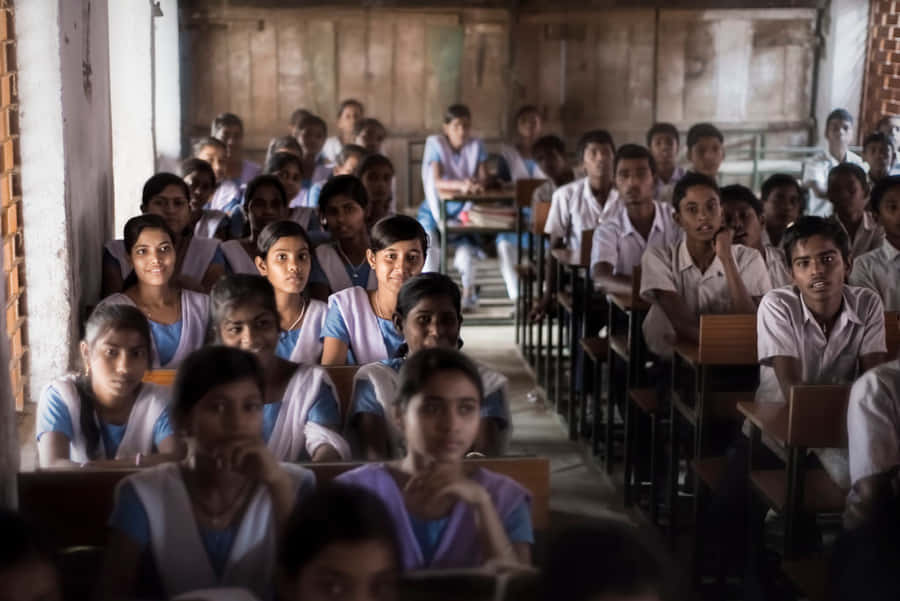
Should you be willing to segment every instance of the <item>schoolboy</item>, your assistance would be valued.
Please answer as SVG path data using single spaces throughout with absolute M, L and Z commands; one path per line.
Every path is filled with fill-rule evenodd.
M 644 147 L 632 144 L 619 148 L 614 161 L 615 182 L 623 204 L 615 214 L 598 226 L 593 236 L 590 271 L 592 280 L 607 293 L 631 295 L 633 267 L 641 265 L 641 259 L 646 249 L 653 246 L 667 246 L 681 241 L 682 230 L 674 221 L 671 205 L 654 199 L 654 192 L 657 179 L 656 166 L 651 151 Z
M 532 202 L 551 202 L 553 194 L 557 189 L 570 183 L 574 180 L 574 171 L 568 164 L 566 157 L 565 142 L 556 135 L 546 135 L 537 139 L 532 147 L 532 156 L 539 169 L 547 176 L 547 180 L 536 189 L 532 196 Z
M 763 214 L 763 205 L 750 189 L 738 184 L 722 187 L 720 192 L 726 226 L 734 232 L 733 243 L 740 244 L 756 250 L 761 254 L 768 270 L 773 288 L 789 285 L 792 280 L 782 251 L 778 248 L 764 243 L 762 234 L 765 230 L 765 218 Z
M 881 473 L 900 464 L 900 360 L 895 359 L 871 369 L 856 380 L 851 389 L 847 417 L 849 453 L 850 483 L 854 484 L 863 478 Z
M 337 135 L 328 138 L 321 149 L 321 153 L 327 162 L 334 163 L 337 157 L 344 145 L 354 143 L 355 136 L 354 131 L 357 124 L 364 116 L 364 107 L 360 101 L 350 98 L 342 101 L 338 109 L 337 118 Z
M 765 220 L 765 229 L 763 233 L 763 243 L 778 246 L 787 227 L 797 219 L 802 213 L 805 202 L 803 190 L 795 177 L 782 173 L 775 173 L 764 181 L 761 188 L 761 194 L 763 206 L 763 216 Z
M 696 343 L 699 339 L 699 315 L 707 313 L 755 313 L 758 299 L 772 287 L 763 259 L 756 250 L 732 243 L 733 231 L 723 227 L 723 217 L 718 187 L 715 181 L 704 174 L 690 172 L 676 184 L 673 195 L 674 218 L 684 231 L 684 238 L 679 243 L 649 248 L 642 257 L 641 296 L 652 305 L 642 327 L 649 350 L 664 358 L 670 357 L 674 341 L 679 340 Z
M 261 173 L 261 165 L 243 158 L 243 145 L 244 128 L 242 120 L 235 114 L 226 112 L 216 116 L 212 122 L 210 135 L 224 142 L 226 153 L 226 178 L 233 180 L 240 186 L 245 185 L 251 180 Z
M 825 127 L 825 138 L 827 142 L 827 147 L 802 164 L 802 186 L 809 191 L 809 195 L 805 215 L 828 216 L 832 214 L 833 208 L 828 199 L 828 175 L 831 169 L 840 163 L 847 162 L 862 166 L 865 165 L 861 157 L 848 149 L 853 135 L 853 117 L 847 110 L 839 108 L 834 110 L 827 116 Z
M 884 237 L 884 229 L 866 208 L 869 189 L 866 173 L 861 167 L 850 163 L 842 163 L 831 169 L 828 178 L 828 195 L 834 210 L 834 216 L 847 233 L 850 241 L 851 257 L 854 258 L 881 247 Z
M 863 158 L 869 167 L 868 175 L 870 185 L 873 185 L 883 178 L 891 174 L 895 160 L 895 152 L 896 148 L 889 136 L 881 132 L 875 132 L 867 136 L 863 143 Z
M 656 164 L 657 169 L 655 191 L 655 199 L 670 203 L 674 186 L 686 171 L 676 163 L 680 149 L 680 137 L 677 128 L 671 123 L 660 122 L 655 124 L 647 131 L 646 142 Z
M 894 115 L 885 115 L 880 119 L 876 125 L 876 131 L 883 133 L 888 136 L 892 145 L 896 151 L 900 142 L 900 116 Z M 895 169 L 897 169 L 897 165 L 895 163 Z
M 879 181 L 871 191 L 869 205 L 875 218 L 884 229 L 885 238 L 881 247 L 860 256 L 854 260 L 849 279 L 851 285 L 869 288 L 878 294 L 888 311 L 900 311 L 900 176 L 889 176 Z
M 691 164 L 691 171 L 705 175 L 716 181 L 718 173 L 725 156 L 724 143 L 724 137 L 720 130 L 711 123 L 699 123 L 694 125 L 689 129 L 687 137 L 687 156 Z

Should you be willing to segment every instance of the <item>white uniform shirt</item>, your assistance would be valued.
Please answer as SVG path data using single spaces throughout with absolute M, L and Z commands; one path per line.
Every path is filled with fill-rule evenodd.
M 900 463 L 900 361 L 895 360 L 871 369 L 861 376 L 854 384 L 851 390 L 847 418 L 849 445 L 850 475 L 852 484 L 862 478 L 883 472 Z
M 885 235 L 884 229 L 875 219 L 869 211 L 863 212 L 863 219 L 856 232 L 855 236 L 850 240 L 851 254 L 851 258 L 855 258 L 873 250 L 880 248 L 883 243 Z M 847 231 L 841 222 L 837 220 L 838 223 Z
M 855 378 L 859 356 L 886 351 L 883 306 L 878 296 L 870 290 L 851 286 L 843 286 L 843 306 L 831 333 L 827 338 L 803 300 L 796 285 L 772 290 L 763 298 L 757 314 L 758 356 L 760 363 L 760 383 L 756 396 L 758 402 L 785 402 L 773 365 L 773 358 L 777 356 L 793 357 L 801 361 L 801 381 L 806 384 L 847 384 Z
M 616 189 L 611 188 L 603 205 L 597 200 L 590 188 L 589 179 L 585 177 L 558 188 L 553 194 L 551 206 L 545 226 L 545 233 L 554 238 L 563 238 L 566 247 L 576 255 L 580 253 L 580 242 L 582 230 L 594 229 L 617 211 L 622 204 Z
M 327 138 L 322 148 L 321 153 L 325 158 L 328 163 L 336 163 L 337 156 L 343 148 L 343 144 L 338 136 L 332 136 Z
M 604 221 L 595 231 L 592 244 L 590 269 L 593 277 L 596 268 L 601 262 L 613 265 L 613 274 L 630 276 L 635 266 L 640 265 L 643 254 L 648 247 L 673 245 L 681 240 L 683 231 L 674 220 L 671 206 L 654 200 L 655 214 L 649 235 L 646 240 L 634 227 L 628 215 L 626 207 L 622 204 L 617 212 Z
M 860 256 L 853 261 L 852 270 L 849 277 L 849 283 L 854 286 L 860 286 L 868 288 L 876 292 L 881 298 L 887 311 L 900 311 L 900 251 L 889 242 L 886 239 L 881 247 Z
M 770 245 L 764 245 L 766 267 L 769 273 L 773 288 L 778 288 L 792 284 L 793 281 L 791 272 L 788 267 L 786 261 L 786 257 L 781 249 Z
M 803 163 L 802 167 L 803 181 L 815 181 L 823 189 L 827 189 L 828 177 L 830 170 L 842 162 L 825 149 Z M 818 196 L 811 188 L 805 214 L 827 217 L 833 213 L 832 203 L 826 198 Z M 845 162 L 856 164 L 868 172 L 868 166 L 860 156 L 848 150 L 846 154 Z
M 685 241 L 672 245 L 648 248 L 642 259 L 641 297 L 653 304 L 643 324 L 643 333 L 648 346 L 652 352 L 664 357 L 670 356 L 675 339 L 675 331 L 661 307 L 657 303 L 657 293 L 662 292 L 674 292 L 682 297 L 688 310 L 698 317 L 703 314 L 726 314 L 731 312 L 731 301 L 723 266 L 719 258 L 715 257 L 707 270 L 703 273 L 694 263 Z M 757 250 L 741 245 L 732 245 L 732 256 L 746 288 L 751 297 L 761 297 L 771 289 L 771 281 L 765 263 Z

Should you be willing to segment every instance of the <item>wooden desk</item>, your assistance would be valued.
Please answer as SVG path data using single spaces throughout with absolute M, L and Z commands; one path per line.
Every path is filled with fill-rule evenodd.
M 751 424 L 770 437 L 781 446 L 786 446 L 788 436 L 789 410 L 787 404 L 781 403 L 747 402 L 737 402 L 737 411 L 745 417 Z
M 517 199 L 514 188 L 500 190 L 491 190 L 476 194 L 465 195 L 461 194 L 441 198 L 439 202 L 440 210 L 440 217 L 438 226 L 441 237 L 441 246 L 440 269 L 441 273 L 447 273 L 449 250 L 449 234 L 490 234 L 516 232 L 517 227 L 498 228 L 462 225 L 449 225 L 447 214 L 447 203 L 456 202 L 477 204 L 492 203 L 508 203 L 512 208 Z

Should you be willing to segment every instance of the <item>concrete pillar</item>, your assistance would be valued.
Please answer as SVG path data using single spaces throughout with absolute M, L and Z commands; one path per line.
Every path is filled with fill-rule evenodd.
M 157 164 L 157 170 L 176 172 L 183 155 L 181 145 L 181 97 L 178 0 L 160 0 L 160 7 L 163 14 L 153 19 L 154 41 L 154 109 L 155 145 Z

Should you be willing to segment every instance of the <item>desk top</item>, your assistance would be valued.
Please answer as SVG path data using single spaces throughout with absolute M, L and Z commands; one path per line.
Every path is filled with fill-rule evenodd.
M 674 350 L 677 354 L 690 363 L 695 365 L 699 364 L 699 345 L 691 342 L 677 341 L 674 346 Z
M 552 257 L 558 262 L 570 267 L 586 267 L 588 266 L 580 262 L 580 257 L 567 248 L 555 248 L 550 251 Z
M 515 189 L 511 187 L 497 190 L 487 190 L 483 192 L 471 194 L 455 194 L 451 196 L 442 196 L 440 200 L 447 201 L 453 201 L 479 203 L 506 201 L 515 201 L 516 198 Z
M 787 404 L 781 403 L 751 402 L 738 402 L 737 406 L 738 412 L 745 416 L 751 423 L 781 445 L 785 446 L 788 433 L 789 409 Z

